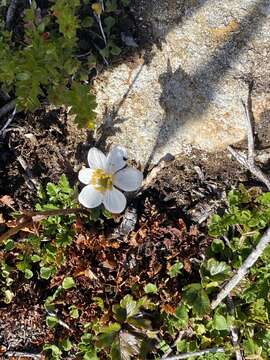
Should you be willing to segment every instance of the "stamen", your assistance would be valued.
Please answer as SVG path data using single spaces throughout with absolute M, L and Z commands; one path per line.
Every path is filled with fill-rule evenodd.
M 95 188 L 97 190 L 103 192 L 107 190 L 112 190 L 113 186 L 112 177 L 112 175 L 107 173 L 102 169 L 95 169 L 91 179 L 91 183 Z

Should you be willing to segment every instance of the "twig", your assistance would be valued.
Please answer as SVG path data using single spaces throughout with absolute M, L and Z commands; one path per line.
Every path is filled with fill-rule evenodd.
M 18 223 L 15 227 L 11 228 L 6 232 L 0 236 L 0 245 L 4 241 L 8 239 L 16 234 L 21 230 L 32 223 L 32 222 L 36 222 L 44 219 L 44 217 L 50 216 L 69 215 L 77 213 L 82 213 L 89 214 L 89 210 L 82 208 L 71 208 L 69 209 L 57 209 L 53 210 L 37 211 L 23 211 L 23 215 L 20 219 L 19 217 Z
M 13 22 L 14 17 L 16 9 L 18 2 L 18 0 L 11 0 L 10 4 L 7 11 L 6 18 L 6 26 L 8 30 L 10 30 L 12 22 Z
M 102 36 L 105 46 L 107 45 L 107 42 L 105 34 L 103 28 L 100 15 L 96 15 L 95 13 L 95 16 L 97 20 Z
M 8 119 L 5 124 L 1 129 L 0 132 L 0 136 L 3 136 L 4 138 L 6 131 L 7 128 L 13 120 L 16 113 L 16 107 L 15 107 L 12 113 L 8 118 Z
M 7 114 L 7 113 L 11 111 L 15 108 L 16 104 L 15 100 L 13 100 L 3 106 L 0 110 L 0 118 Z
M 167 360 L 177 360 L 186 359 L 193 356 L 199 356 L 211 353 L 223 353 L 225 352 L 224 348 L 220 348 L 214 347 L 215 348 L 211 348 L 194 352 L 189 352 L 181 354 L 171 357 L 164 358 Z
M 34 177 L 32 174 L 32 173 L 23 157 L 21 155 L 17 157 L 17 161 L 18 161 L 25 172 L 26 176 L 26 183 L 30 189 L 38 188 L 39 187 L 39 183 L 38 182 Z
M 245 115 L 246 124 L 248 143 L 248 158 L 249 162 L 254 163 L 255 161 L 255 152 L 254 139 L 252 123 L 251 115 L 251 111 L 250 106 L 251 106 L 250 99 L 250 91 L 249 93 L 248 100 L 249 106 L 247 107 L 242 99 L 241 101 Z
M 3 234 L 0 237 L 0 244 L 1 244 L 6 240 L 10 238 L 14 235 L 18 233 L 19 231 L 32 223 L 32 218 L 30 218 L 26 216 L 19 219 L 19 223 L 15 227 L 11 228 Z
M 89 210 L 88 210 L 85 208 L 70 208 L 66 209 L 58 209 L 39 211 L 23 211 L 23 215 L 32 217 L 39 216 L 54 216 L 65 215 L 69 215 L 77 213 L 82 213 L 90 215 L 89 214 Z
M 10 97 L 8 93 L 1 89 L 0 90 L 0 97 L 6 102 L 10 100 Z
M 223 301 L 244 277 L 248 272 L 249 270 L 254 264 L 262 254 L 265 249 L 270 242 L 270 227 L 269 227 L 264 234 L 254 250 L 251 253 L 241 266 L 236 273 L 232 278 L 219 293 L 216 298 L 211 304 L 211 308 L 214 309 Z
M 236 158 L 236 160 L 249 170 L 251 173 L 264 183 L 268 190 L 270 190 L 270 181 L 268 178 L 255 163 L 251 163 L 247 158 L 235 150 L 230 146 L 228 146 L 228 149 L 231 154 Z
M 230 329 L 232 344 L 233 345 L 236 357 L 236 360 L 244 360 L 244 358 L 241 351 L 239 342 L 238 329 L 232 324 L 230 327 Z M 234 316 L 235 316 L 235 309 L 233 301 L 231 295 L 229 294 L 227 298 L 227 306 L 230 314 Z
M 168 154 L 159 160 L 158 164 L 153 167 L 152 169 L 147 175 L 143 182 L 142 186 L 140 190 L 140 193 L 148 188 L 152 186 L 158 175 L 161 171 L 162 170 L 167 166 L 170 161 L 174 160 L 174 158 L 172 155 Z
M 248 141 L 248 155 L 247 157 L 241 154 L 230 146 L 228 148 L 229 152 L 235 157 L 237 161 L 245 167 L 255 176 L 261 181 L 264 183 L 268 190 L 270 190 L 270 181 L 269 179 L 261 170 L 255 163 L 255 158 L 254 139 L 252 125 L 250 103 L 250 92 L 249 95 L 248 101 L 249 105 L 249 109 L 245 104 L 242 100 L 242 103 L 244 109 L 246 124 L 247 133 Z
M 45 358 L 42 356 L 44 355 L 31 353 L 23 352 L 12 351 L 8 351 L 4 353 L 3 356 L 9 358 L 19 358 L 26 359 L 24 358 L 35 359 L 41 359 Z

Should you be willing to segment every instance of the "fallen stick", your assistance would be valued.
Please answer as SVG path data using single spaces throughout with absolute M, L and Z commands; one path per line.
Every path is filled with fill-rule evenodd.
M 252 160 L 252 162 L 244 156 L 230 146 L 228 146 L 228 149 L 231 154 L 236 158 L 236 160 L 249 170 L 249 171 L 261 181 L 264 183 L 268 190 L 270 190 L 270 181 L 268 178 L 261 170 Z
M 217 296 L 215 300 L 211 303 L 211 308 L 214 310 L 230 293 L 244 277 L 248 272 L 249 270 L 254 264 L 262 254 L 265 249 L 270 242 L 270 228 L 268 228 L 255 248 L 241 266 L 236 273 L 220 292 Z
M 242 354 L 239 342 L 239 335 L 238 337 L 239 332 L 236 326 L 232 324 L 230 327 L 231 339 L 232 344 L 235 352 L 236 360 L 244 360 L 244 358 Z M 229 294 L 227 298 L 227 306 L 231 315 L 235 316 L 235 309 L 233 301 L 231 295 Z
M 69 215 L 78 213 L 82 213 L 89 214 L 89 210 L 82 208 L 72 208 L 68 209 L 57 209 L 53 210 L 37 211 L 23 211 L 23 215 L 18 220 L 18 225 L 10 229 L 0 236 L 0 244 L 2 243 L 16 234 L 21 230 L 27 226 L 34 222 L 40 221 L 49 216 Z
M 29 353 L 25 352 L 9 351 L 8 351 L 3 354 L 4 358 L 8 358 L 7 359 L 11 358 L 15 358 L 20 359 L 20 358 L 24 359 L 26 358 L 33 359 L 44 359 L 44 356 L 40 354 Z
M 0 136 L 3 136 L 4 138 L 6 131 L 6 130 L 10 124 L 13 120 L 15 116 L 16 112 L 16 106 L 13 110 L 12 114 L 8 117 L 8 119 L 5 124 L 1 129 L 0 132 Z
M 11 111 L 15 108 L 16 104 L 15 100 L 13 100 L 11 101 L 3 106 L 4 107 L 0 108 L 0 118 L 7 114 L 7 113 Z
M 255 163 L 255 154 L 254 139 L 252 123 L 251 106 L 251 98 L 250 89 L 248 97 L 248 108 L 242 100 L 241 102 L 244 110 L 246 126 L 248 143 L 248 155 L 247 157 L 243 155 L 234 149 L 230 146 L 228 146 L 229 152 L 235 157 L 237 161 L 245 167 L 255 176 L 264 183 L 268 190 L 270 190 L 270 180 Z
M 9 31 L 11 28 L 12 23 L 15 15 L 16 7 L 17 9 L 18 0 L 11 0 L 10 4 L 7 11 L 6 18 L 6 26 Z
M 194 352 L 189 352 L 185 353 L 170 357 L 164 358 L 167 360 L 177 360 L 186 359 L 193 356 L 199 356 L 211 353 L 223 353 L 225 352 L 224 348 L 220 348 L 214 347 L 215 348 L 211 348 Z

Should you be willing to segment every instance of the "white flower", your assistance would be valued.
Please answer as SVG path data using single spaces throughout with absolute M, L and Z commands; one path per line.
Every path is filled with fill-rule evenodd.
M 120 213 L 126 208 L 126 199 L 124 195 L 118 188 L 124 191 L 134 191 L 140 188 L 143 179 L 143 175 L 139 170 L 126 166 L 127 151 L 122 147 L 117 145 L 106 157 L 101 151 L 96 148 L 91 148 L 88 153 L 88 158 L 89 168 L 84 168 L 79 171 L 78 177 L 81 182 L 86 185 L 79 194 L 79 201 L 85 208 L 95 208 L 103 203 L 107 210 L 113 213 Z

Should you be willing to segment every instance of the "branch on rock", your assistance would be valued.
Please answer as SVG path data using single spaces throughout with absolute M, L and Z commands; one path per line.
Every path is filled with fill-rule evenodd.
M 242 104 L 244 109 L 246 124 L 247 133 L 248 141 L 248 155 L 247 157 L 243 155 L 239 152 L 234 149 L 230 146 L 228 148 L 231 154 L 235 157 L 237 161 L 245 167 L 256 177 L 261 181 L 264 183 L 268 190 L 270 190 L 270 180 L 255 163 L 255 157 L 254 140 L 252 124 L 251 115 L 251 109 L 246 106 L 242 100 Z M 250 95 L 249 98 L 250 100 Z

